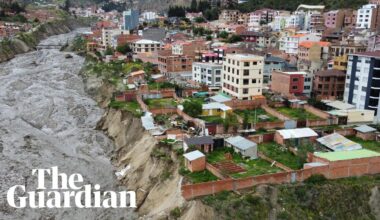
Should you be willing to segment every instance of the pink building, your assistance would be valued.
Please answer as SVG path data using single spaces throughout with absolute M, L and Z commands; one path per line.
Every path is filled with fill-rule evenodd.
M 343 10 L 335 10 L 331 11 L 324 13 L 324 23 L 327 28 L 340 28 L 342 27 L 344 23 L 345 13 Z

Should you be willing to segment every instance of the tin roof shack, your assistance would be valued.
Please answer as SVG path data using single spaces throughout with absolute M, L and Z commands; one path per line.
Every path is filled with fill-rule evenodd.
M 277 130 L 274 137 L 275 142 L 284 146 L 286 141 L 290 141 L 294 147 L 296 147 L 306 140 L 309 141 L 313 142 L 317 139 L 318 135 L 315 131 L 309 128 L 298 128 L 294 129 L 287 129 Z
M 368 140 L 372 140 L 370 141 L 376 140 L 376 136 L 380 133 L 376 131 L 378 130 L 367 125 L 362 125 L 357 127 L 356 127 L 353 129 L 357 131 L 356 136 L 357 137 L 367 141 Z
M 208 153 L 213 151 L 213 147 L 214 141 L 212 137 L 210 136 L 199 136 L 201 137 L 197 137 L 185 138 L 183 143 L 184 149 L 184 151 L 187 151 L 189 148 L 193 146 L 199 150 L 204 151 L 202 152 Z
M 359 144 L 352 141 L 337 133 L 333 133 L 333 134 L 328 135 L 317 139 L 317 142 L 326 148 L 330 151 L 346 151 L 357 150 L 362 149 L 362 146 Z
M 205 170 L 206 166 L 206 159 L 205 155 L 201 152 L 197 150 L 190 152 L 183 155 L 185 159 L 185 165 L 188 170 L 192 172 L 202 171 Z
M 231 137 L 226 139 L 225 142 L 227 147 L 231 147 L 233 148 L 235 152 L 239 153 L 243 156 L 245 157 L 249 157 L 251 159 L 256 159 L 258 158 L 257 153 L 257 144 L 243 137 L 239 136 L 234 136 L 236 137 Z

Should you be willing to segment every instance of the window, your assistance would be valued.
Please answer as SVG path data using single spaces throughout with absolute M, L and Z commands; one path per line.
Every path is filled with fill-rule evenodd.
M 293 91 L 294 90 L 297 90 L 298 88 L 298 86 L 292 86 Z
M 239 69 L 236 70 L 237 75 L 239 75 Z
M 253 62 L 253 65 L 257 65 L 257 62 Z
M 304 86 L 304 90 L 309 90 L 310 88 L 310 86 Z
M 298 82 L 298 78 L 293 78 L 292 81 L 294 82 Z
M 250 66 L 249 62 L 244 62 L 244 65 L 245 67 L 249 67 Z
M 249 79 L 243 79 L 243 85 L 248 85 L 249 83 Z
M 244 88 L 243 90 L 243 94 L 248 94 L 249 90 L 248 88 Z
M 254 83 L 256 83 L 256 79 L 252 79 L 252 83 L 256 84 Z
M 243 73 L 244 76 L 248 76 L 249 74 L 249 70 L 247 69 L 245 69 Z

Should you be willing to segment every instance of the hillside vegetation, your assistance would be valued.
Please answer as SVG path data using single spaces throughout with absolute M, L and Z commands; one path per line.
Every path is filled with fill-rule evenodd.
M 207 205 L 212 207 L 220 219 L 277 219 L 281 220 L 290 219 L 332 219 L 336 220 L 365 219 L 380 219 L 380 194 L 379 190 L 380 186 L 380 175 L 375 176 L 368 176 L 357 178 L 350 178 L 328 181 L 321 178 L 316 178 L 308 183 L 268 186 L 258 186 L 254 190 L 246 192 L 241 195 L 231 192 L 223 192 L 213 196 L 209 196 L 202 198 L 202 202 Z

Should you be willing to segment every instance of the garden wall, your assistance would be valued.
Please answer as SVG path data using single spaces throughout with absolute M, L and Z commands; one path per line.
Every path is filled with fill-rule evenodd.
M 306 123 L 306 127 L 311 127 L 326 126 L 331 125 L 329 120 L 323 119 L 315 119 L 313 120 L 307 120 Z M 304 127 L 303 125 L 302 127 Z
M 223 103 L 230 107 L 234 110 L 241 110 L 254 109 L 266 104 L 266 99 L 264 98 L 258 98 L 254 100 L 233 100 Z
M 150 112 L 154 115 L 172 114 L 176 114 L 177 112 L 177 108 L 173 107 L 174 108 L 161 108 L 153 109 L 149 109 L 149 113 Z
M 281 128 L 281 129 L 285 127 L 285 122 L 281 121 L 277 122 L 262 122 L 256 123 L 255 128 L 256 126 L 256 130 L 257 129 L 263 128 L 268 130 L 269 129 Z
M 270 158 L 263 154 L 264 153 L 258 152 L 258 156 L 264 160 L 265 160 L 272 164 L 273 162 L 275 166 L 281 169 L 290 172 L 288 171 L 292 171 L 294 170 L 290 168 L 281 163 Z
M 212 165 L 206 162 L 206 169 L 212 173 L 212 174 L 220 179 L 226 179 L 226 177 L 221 173 L 219 169 L 218 169 Z
M 339 130 L 334 130 L 334 132 L 339 134 L 343 136 L 353 136 L 357 133 L 356 132 L 353 128 L 347 128 Z
M 184 185 L 181 187 L 182 191 L 182 196 L 187 200 L 202 196 L 211 195 L 225 190 L 229 191 L 243 189 L 255 186 L 261 184 L 279 184 L 297 182 L 301 182 L 308 178 L 314 174 L 321 174 L 330 179 L 334 179 L 355 176 L 360 176 L 370 174 L 376 174 L 380 173 L 380 157 L 375 157 L 358 159 L 332 162 L 327 161 L 321 158 L 316 157 L 309 153 L 309 158 L 314 162 L 322 162 L 328 164 L 324 166 L 308 168 L 295 171 L 278 173 L 272 174 L 268 174 L 239 179 L 230 179 L 208 182 L 188 185 Z
M 265 110 L 268 113 L 274 116 L 283 121 L 290 120 L 290 118 L 288 118 L 288 117 L 284 115 L 272 108 L 266 105 L 264 105 L 260 107 Z
M 304 105 L 303 107 L 306 111 L 315 115 L 323 119 L 329 119 L 330 117 L 331 116 L 327 113 L 310 105 Z

